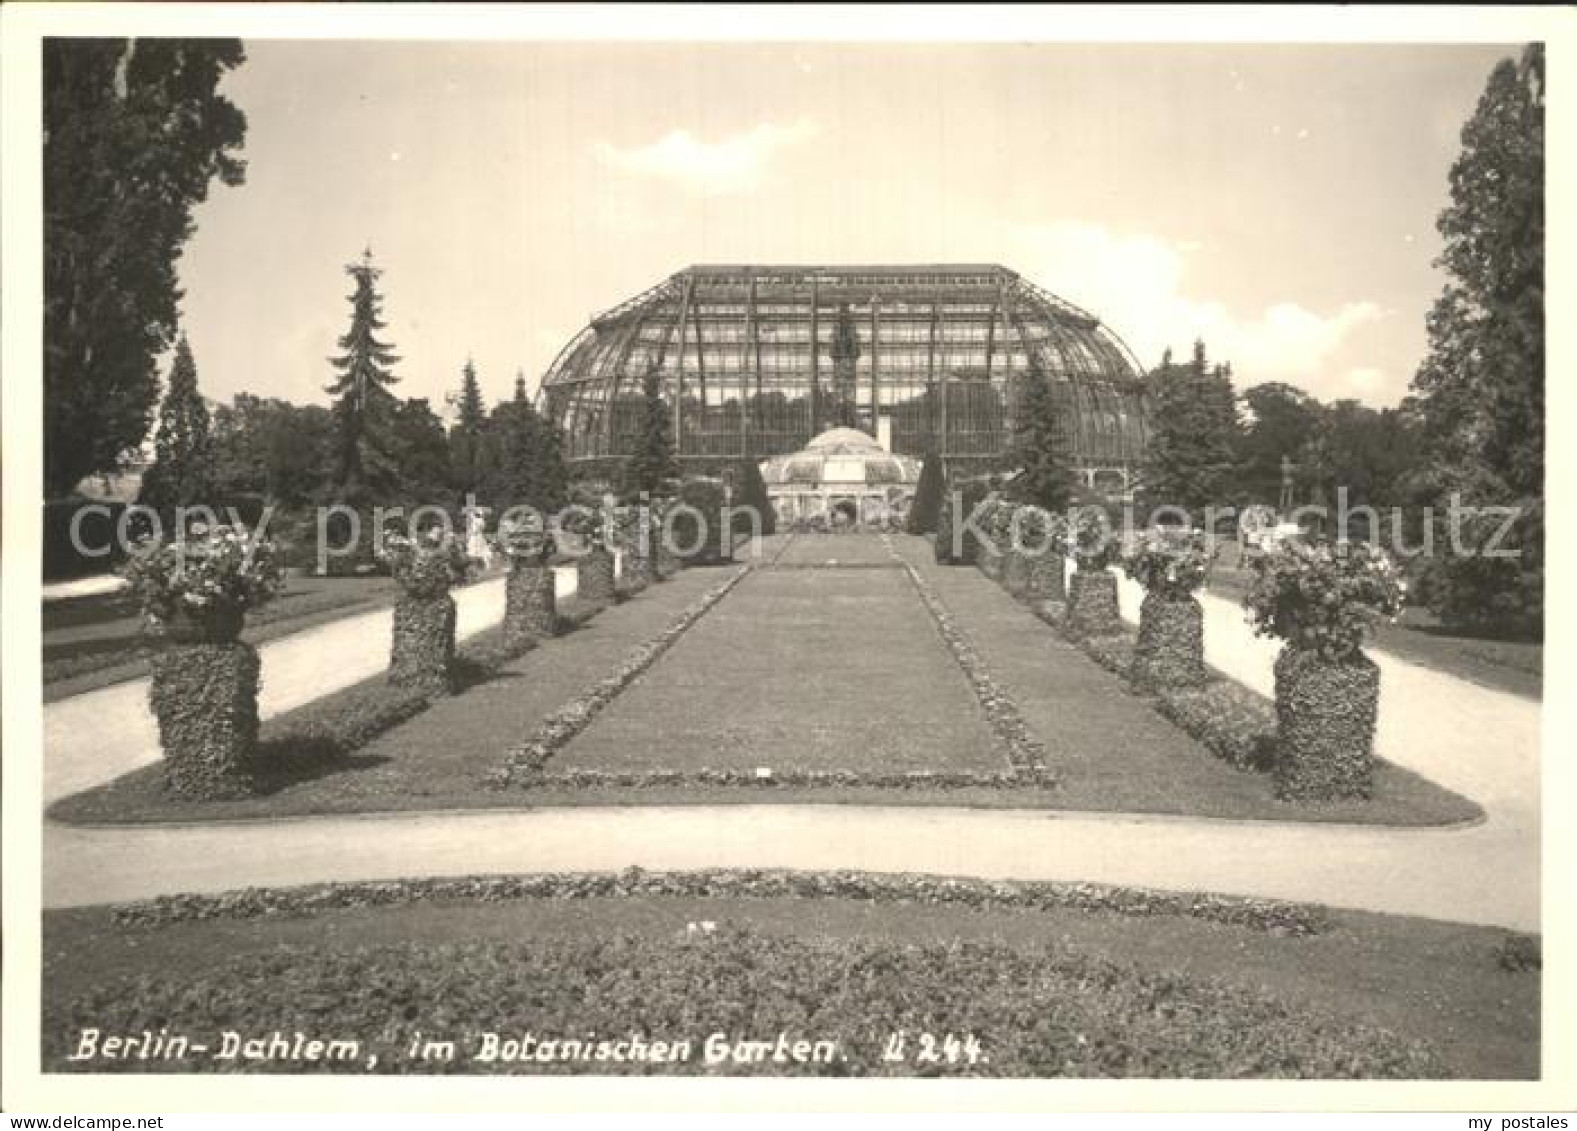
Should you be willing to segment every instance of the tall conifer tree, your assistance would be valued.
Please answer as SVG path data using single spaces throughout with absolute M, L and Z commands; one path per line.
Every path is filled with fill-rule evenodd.
M 160 408 L 155 444 L 155 461 L 144 477 L 140 499 L 147 505 L 159 508 L 216 503 L 211 497 L 213 457 L 209 410 L 198 390 L 196 365 L 184 333 L 178 340 L 168 381 L 168 388 Z
M 368 492 L 374 492 L 393 472 L 379 446 L 379 432 L 395 402 L 389 387 L 399 381 L 391 367 L 400 360 L 390 343 L 381 340 L 377 334 L 387 326 L 382 317 L 382 298 L 375 286 L 383 271 L 373 266 L 369 248 L 359 262 L 347 265 L 344 270 L 355 280 L 355 291 L 347 298 L 352 306 L 351 326 L 337 342 L 343 353 L 330 359 L 338 374 L 325 390 L 336 399 L 337 445 L 334 486 L 341 499 L 359 502 Z

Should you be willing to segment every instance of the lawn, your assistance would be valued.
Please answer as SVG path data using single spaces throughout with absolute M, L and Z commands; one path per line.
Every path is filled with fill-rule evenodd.
M 694 627 L 654 669 L 623 694 L 549 764 L 554 771 L 753 769 L 905 773 L 911 771 L 1005 773 L 1011 765 L 998 753 L 963 674 L 942 645 L 907 577 L 897 568 L 841 570 L 833 580 L 824 571 L 774 568 L 755 572 Z M 827 540 L 866 546 L 875 540 L 827 536 Z M 807 561 L 795 542 L 784 559 Z
M 1052 898 L 1014 902 L 1015 885 L 962 881 L 908 898 L 865 894 L 868 880 L 735 873 L 732 882 L 668 885 L 642 874 L 616 894 L 594 878 L 559 883 L 552 894 L 442 894 L 469 890 L 457 880 L 430 897 L 405 900 L 399 885 L 375 885 L 375 902 L 323 888 L 309 908 L 252 917 L 119 922 L 107 907 L 51 912 L 43 916 L 43 1046 L 46 1071 L 346 1071 L 411 1072 L 619 1071 L 1013 1076 L 1535 1078 L 1539 1070 L 1539 976 L 1506 969 L 1499 960 L 1506 932 L 1398 917 L 1294 908 L 1236 917 L 1191 914 L 1189 900 L 1167 902 L 1079 885 L 1036 885 Z M 334 1036 L 363 1042 L 355 1064 L 223 1061 L 195 1054 L 182 1061 L 69 1062 L 85 1025 L 116 1033 L 164 1030 L 217 1046 L 220 1030 Z M 692 1059 L 674 1064 L 479 1061 L 488 1033 L 517 1037 L 690 1041 Z M 779 1033 L 835 1045 L 830 1063 L 705 1064 L 707 1036 L 774 1040 Z M 456 1043 L 454 1061 L 421 1061 L 408 1055 L 413 1032 Z M 921 1059 L 922 1033 L 957 1036 L 955 1061 Z M 903 1060 L 884 1060 L 891 1033 L 907 1031 Z M 795 896 L 801 885 L 841 894 Z

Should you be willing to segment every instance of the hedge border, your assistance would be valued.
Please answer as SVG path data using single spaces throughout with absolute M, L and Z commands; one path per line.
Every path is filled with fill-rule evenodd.
M 772 567 L 794 539 L 791 533 L 765 563 L 748 562 L 685 608 L 654 637 L 628 652 L 613 673 L 562 705 L 540 722 L 528 740 L 506 751 L 502 765 L 484 779 L 484 784 L 495 789 L 538 787 L 545 783 L 542 767 L 595 719 L 598 714 L 652 665 L 691 627 L 748 575 L 758 569 Z
M 254 887 L 224 893 L 168 895 L 112 906 L 111 919 L 118 926 L 157 928 L 185 922 L 307 915 L 330 909 L 394 906 L 412 902 L 468 899 L 486 901 L 662 896 L 698 898 L 840 898 L 882 903 L 953 904 L 985 909 L 1069 910 L 1135 917 L 1184 917 L 1283 936 L 1307 937 L 1330 932 L 1336 925 L 1329 909 L 1320 905 L 1261 898 L 1194 892 L 1182 893 L 1086 882 L 962 878 L 909 873 L 877 873 L 854 870 L 712 869 L 650 872 L 631 866 L 618 872 L 520 874 L 417 878 L 388 881 L 342 881 L 280 888 Z
M 955 624 L 945 604 L 918 571 L 899 554 L 886 533 L 882 537 L 887 551 L 903 568 L 932 619 L 939 636 L 965 676 L 1016 778 L 1044 786 L 1056 784 L 1056 776 L 1046 765 L 1047 750 L 1027 723 L 1013 698 L 996 679 L 985 661 Z
M 764 775 L 754 770 L 702 768 L 694 770 L 671 770 L 663 769 L 616 771 L 579 770 L 541 775 L 533 784 L 542 788 L 585 788 L 606 787 L 651 788 L 670 786 L 718 786 L 734 788 L 859 788 L 964 790 L 974 788 L 1002 788 L 1026 785 L 1030 775 L 1025 770 L 994 773 L 927 771 L 888 773 L 847 770 L 821 770 L 775 769 Z M 1055 784 L 1055 778 L 1048 778 L 1045 784 Z
M 320 753 L 326 745 L 329 757 L 345 757 L 428 710 L 436 700 L 421 690 L 388 683 L 384 672 L 359 683 L 329 693 L 262 722 L 260 747 L 290 744 L 315 747 Z M 538 641 L 519 648 L 505 641 L 502 626 L 493 625 L 457 644 L 454 665 L 458 696 L 547 642 Z M 583 606 L 572 596 L 557 612 L 560 626 L 584 624 L 602 610 L 594 606 Z
M 1047 600 L 1032 606 L 1036 615 L 1096 663 L 1122 680 L 1125 689 L 1205 747 L 1210 753 L 1241 772 L 1273 773 L 1278 745 L 1278 728 L 1274 701 L 1236 681 L 1219 675 L 1207 666 L 1205 682 L 1194 686 L 1152 690 L 1135 683 L 1130 676 L 1131 657 L 1137 645 L 1137 631 L 1123 621 L 1117 633 L 1098 636 L 1081 636 L 1064 629 L 1064 604 Z M 1192 702 L 1225 696 L 1232 710 L 1190 710 Z M 1257 715 L 1253 728 L 1232 726 L 1231 720 L 1246 715 Z

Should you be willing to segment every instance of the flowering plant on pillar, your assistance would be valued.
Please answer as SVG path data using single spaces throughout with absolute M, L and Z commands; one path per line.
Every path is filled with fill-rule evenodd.
M 1372 747 L 1379 702 L 1379 668 L 1361 651 L 1364 639 L 1382 619 L 1398 616 L 1406 593 L 1395 564 L 1382 550 L 1365 543 L 1308 544 L 1288 541 L 1261 558 L 1243 604 L 1257 633 L 1286 641 L 1275 665 L 1278 742 L 1276 767 L 1278 794 L 1287 800 L 1320 800 L 1341 797 L 1368 797 L 1372 784 Z

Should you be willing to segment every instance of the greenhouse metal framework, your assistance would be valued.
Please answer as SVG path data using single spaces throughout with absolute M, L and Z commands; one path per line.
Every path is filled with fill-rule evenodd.
M 642 376 L 657 371 L 676 453 L 690 467 L 794 452 L 828 427 L 857 427 L 897 454 L 940 454 L 953 469 L 995 467 L 1010 444 L 1024 380 L 1037 366 L 1050 380 L 1064 410 L 1064 452 L 1089 487 L 1114 492 L 1130 490 L 1147 438 L 1145 382 L 1131 351 L 1099 319 L 998 265 L 874 266 L 694 266 L 593 318 L 564 348 L 543 377 L 541 407 L 566 430 L 570 458 L 580 465 L 613 466 L 637 449 L 643 429 Z

